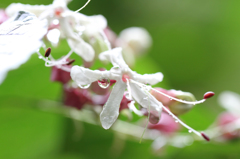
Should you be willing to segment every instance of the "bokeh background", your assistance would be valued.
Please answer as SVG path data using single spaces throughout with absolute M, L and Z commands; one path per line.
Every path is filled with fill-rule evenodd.
M 198 99 L 202 99 L 202 95 L 207 91 L 214 91 L 216 96 L 204 103 L 195 107 L 188 113 L 180 118 L 197 130 L 205 130 L 223 110 L 217 102 L 218 95 L 225 90 L 230 90 L 240 94 L 239 78 L 240 60 L 240 1 L 235 0 L 161 0 L 93 0 L 82 12 L 87 15 L 102 14 L 108 19 L 109 26 L 117 33 L 128 27 L 137 26 L 146 28 L 152 36 L 153 45 L 148 54 L 139 58 L 134 69 L 141 73 L 150 73 L 162 71 L 165 77 L 162 86 L 167 89 L 174 89 L 192 92 Z M 83 130 L 79 140 L 74 139 L 74 126 L 71 120 L 60 115 L 43 111 L 38 108 L 39 102 L 44 100 L 61 101 L 61 84 L 53 83 L 49 80 L 51 69 L 45 67 L 43 61 L 38 59 L 38 55 L 33 55 L 29 61 L 16 70 L 10 71 L 6 79 L 0 87 L 0 158 L 9 159 L 75 159 L 110 158 L 135 158 L 152 159 L 157 158 L 172 159 L 177 158 L 234 159 L 240 158 L 240 141 L 235 140 L 227 143 L 217 143 L 195 142 L 190 146 L 180 149 L 169 146 L 162 151 L 161 156 L 157 156 L 152 153 L 150 141 L 144 141 L 141 145 L 135 140 L 127 140 L 121 153 L 111 147 L 115 136 L 111 130 L 107 131 L 100 127 L 83 123 Z M 51 4 L 51 0 L 21 0 L 17 2 L 28 4 Z M 69 9 L 76 10 L 84 4 L 84 0 L 74 0 L 69 5 Z M 55 49 L 60 55 L 70 51 L 64 40 L 59 47 Z M 1 0 L 0 8 L 5 8 L 15 0 Z

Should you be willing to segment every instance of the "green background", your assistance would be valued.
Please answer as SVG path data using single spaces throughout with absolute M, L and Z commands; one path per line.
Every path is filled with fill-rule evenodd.
M 152 36 L 153 45 L 148 54 L 139 59 L 134 69 L 140 73 L 151 73 L 159 71 L 164 73 L 164 82 L 161 86 L 167 89 L 174 89 L 192 92 L 200 100 L 206 91 L 214 91 L 217 95 L 203 104 L 195 106 L 192 111 L 181 117 L 186 123 L 198 130 L 206 129 L 223 110 L 217 102 L 218 95 L 225 90 L 229 90 L 239 93 L 240 87 L 239 83 L 240 33 L 240 0 L 234 0 L 162 0 L 94 0 L 81 12 L 87 15 L 102 14 L 108 19 L 108 25 L 117 33 L 128 27 L 137 26 L 146 28 Z M 112 151 L 111 147 L 114 137 L 112 130 L 105 131 L 103 128 L 83 123 L 84 128 L 79 140 L 74 140 L 74 127 L 72 121 L 60 115 L 54 114 L 39 110 L 38 106 L 40 101 L 47 100 L 61 101 L 61 84 L 49 82 L 50 68 L 44 67 L 43 61 L 39 60 L 37 55 L 33 55 L 29 61 L 17 70 L 10 71 L 6 79 L 0 87 L 0 158 L 9 159 L 60 159 L 125 158 L 161 158 L 172 159 L 177 158 L 234 159 L 240 158 L 240 143 L 236 141 L 225 143 L 215 143 L 195 142 L 190 146 L 180 149 L 169 146 L 164 149 L 160 157 L 152 153 L 149 140 L 139 144 L 137 140 L 127 140 L 122 152 L 118 154 L 119 150 Z M 78 10 L 86 1 L 75 0 L 68 5 L 71 10 Z M 21 0 L 20 3 L 41 4 L 50 4 L 51 1 L 43 0 Z M 68 46 L 63 42 L 55 51 L 60 55 L 69 51 Z M 13 0 L 1 0 L 0 7 L 5 9 Z

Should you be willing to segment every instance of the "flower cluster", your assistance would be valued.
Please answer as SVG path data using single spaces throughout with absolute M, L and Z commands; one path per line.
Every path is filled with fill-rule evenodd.
M 144 53 L 150 46 L 152 41 L 150 36 L 146 30 L 138 27 L 134 27 L 123 30 L 118 37 L 108 26 L 106 18 L 101 15 L 87 16 L 79 12 L 83 7 L 76 11 L 72 11 L 67 8 L 68 0 L 54 0 L 52 4 L 48 5 L 26 5 L 18 3 L 11 4 L 5 11 L 0 10 L 0 24 L 9 17 L 13 17 L 8 21 L 3 23 L 0 27 L 4 29 L 10 26 L 10 30 L 0 30 L 0 34 L 6 35 L 11 34 L 16 35 L 25 31 L 21 38 L 27 38 L 31 46 L 26 51 L 18 46 L 18 51 L 22 52 L 26 52 L 30 55 L 36 51 L 40 59 L 45 60 L 45 66 L 52 68 L 51 80 L 62 83 L 63 87 L 63 104 L 81 110 L 89 105 L 94 111 L 96 107 L 102 107 L 99 115 L 101 124 L 104 129 L 114 128 L 114 123 L 118 121 L 119 111 L 126 110 L 133 112 L 139 116 L 139 120 L 147 119 L 147 127 L 148 131 L 155 130 L 160 132 L 162 136 L 170 136 L 179 130 L 179 123 L 188 129 L 189 132 L 192 132 L 208 141 L 210 140 L 204 133 L 200 133 L 182 122 L 177 116 L 181 115 L 187 112 L 196 104 L 202 103 L 215 94 L 212 92 L 207 92 L 201 101 L 197 101 L 191 93 L 174 90 L 166 90 L 162 88 L 153 88 L 152 86 L 163 80 L 163 74 L 160 72 L 152 74 L 139 74 L 131 69 L 130 67 L 134 65 L 136 57 Z M 59 44 L 60 39 L 66 39 L 71 50 L 64 56 L 59 59 L 54 58 L 51 48 L 47 48 L 44 43 L 47 39 L 54 47 Z M 92 63 L 97 60 L 104 62 L 110 62 L 112 65 L 111 69 L 107 70 L 100 68 L 97 70 L 91 70 Z M 82 66 L 73 65 L 74 60 L 69 60 L 74 52 L 78 55 L 85 61 Z M 15 68 L 27 60 L 29 56 L 25 56 L 25 59 L 19 59 Z M 14 65 L 10 63 L 9 67 L 0 72 L 6 73 Z M 37 30 L 41 30 L 36 35 L 31 32 Z M 41 46 L 45 51 L 43 56 L 40 50 Z M 158 144 L 159 137 L 154 144 Z M 15 52 L 11 50 L 11 55 Z M 0 52 L 1 57 L 4 52 Z M 42 39 L 45 35 L 46 39 Z
M 234 92 L 226 91 L 222 93 L 221 93 L 219 97 L 219 102 L 220 104 L 226 111 L 220 114 L 217 118 L 215 122 L 206 130 L 213 140 L 220 142 L 227 141 L 239 138 L 240 136 L 240 114 L 239 116 L 240 109 L 239 104 L 240 106 L 240 96 Z

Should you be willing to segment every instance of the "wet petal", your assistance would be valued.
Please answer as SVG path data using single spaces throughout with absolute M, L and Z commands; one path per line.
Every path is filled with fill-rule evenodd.
M 95 81 L 97 81 L 97 80 L 102 78 L 102 72 L 106 72 L 108 71 L 104 71 L 94 70 L 95 71 L 86 68 L 77 66 L 73 66 L 71 70 L 71 78 L 79 85 L 86 85 L 90 84 Z
M 158 101 L 148 92 L 140 88 L 137 84 L 130 82 L 130 87 L 132 92 L 132 96 L 136 101 L 137 102 L 143 107 L 149 110 L 149 106 L 152 114 L 153 112 L 155 116 L 156 115 L 157 115 L 156 113 L 157 111 L 159 118 L 160 119 L 162 111 L 162 103 Z
M 109 129 L 115 121 L 117 118 L 119 114 L 119 110 L 120 104 L 122 100 L 124 92 L 126 88 L 126 84 L 120 80 L 118 81 L 117 81 L 113 88 L 111 93 L 107 102 L 104 106 L 102 111 L 100 115 L 100 120 L 104 129 Z
M 107 51 L 104 52 L 99 55 L 99 59 L 103 61 L 108 61 L 112 63 L 112 65 L 121 67 L 122 68 L 128 68 L 128 66 L 125 62 L 122 56 L 122 48 L 118 47 L 119 48 L 115 48 L 111 50 Z
M 134 77 L 133 75 L 134 80 L 139 81 L 137 82 L 153 85 L 157 84 L 157 83 L 162 81 L 163 79 L 163 74 L 160 72 L 153 74 L 143 74 L 145 75 L 138 74 L 134 72 Z

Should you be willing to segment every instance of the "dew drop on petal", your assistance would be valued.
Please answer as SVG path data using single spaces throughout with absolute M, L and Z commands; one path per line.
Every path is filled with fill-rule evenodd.
M 102 80 L 98 80 L 98 84 L 101 88 L 105 89 L 109 87 L 110 83 L 110 80 L 108 79 L 100 79 Z
M 37 58 L 41 59 L 44 57 L 40 56 Z
M 129 93 L 128 91 L 125 95 L 126 98 L 130 100 L 131 100 Z
M 176 120 L 174 121 L 177 123 L 180 121 Z
M 79 84 L 78 86 L 83 89 L 85 89 L 89 88 L 91 84 L 81 85 Z
M 189 133 L 192 133 L 192 130 L 188 130 Z

